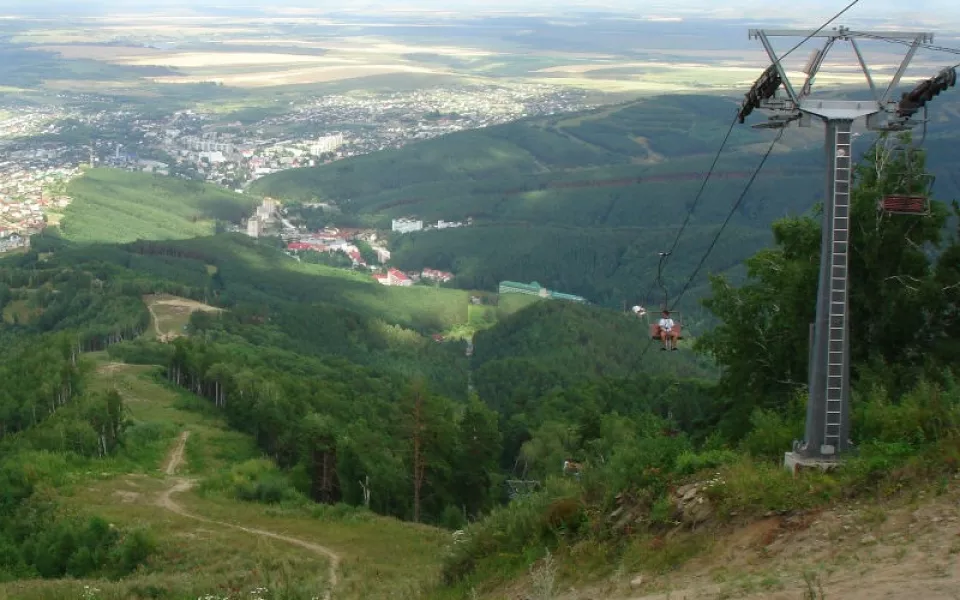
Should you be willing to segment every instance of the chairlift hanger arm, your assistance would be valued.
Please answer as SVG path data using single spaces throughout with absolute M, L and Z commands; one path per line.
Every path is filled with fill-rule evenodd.
M 907 53 L 903 59 L 897 71 L 894 75 L 884 93 L 879 101 L 881 105 L 885 104 L 889 99 L 894 89 L 899 85 L 900 81 L 906 70 L 920 46 L 924 42 L 922 35 L 918 35 L 913 41 Z M 932 33 L 930 37 L 932 41 Z
M 850 42 L 859 63 L 864 74 L 872 94 L 879 104 L 883 105 L 883 100 L 878 91 L 860 48 L 855 39 L 851 38 Z

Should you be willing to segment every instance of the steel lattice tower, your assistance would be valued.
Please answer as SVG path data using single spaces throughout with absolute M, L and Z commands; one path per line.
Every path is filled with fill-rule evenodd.
M 806 461 L 823 463 L 834 460 L 850 446 L 850 359 L 848 294 L 852 161 L 852 126 L 857 119 L 865 118 L 868 129 L 879 131 L 900 131 L 914 126 L 913 115 L 931 98 L 957 81 L 955 70 L 947 69 L 894 102 L 891 97 L 920 45 L 932 43 L 933 34 L 909 32 L 862 32 L 841 27 L 828 31 L 813 32 L 798 30 L 749 30 L 749 37 L 760 41 L 772 62 L 747 94 L 739 113 L 740 123 L 756 108 L 772 110 L 775 114 L 757 127 L 782 128 L 793 122 L 808 127 L 814 117 L 824 122 L 827 166 L 818 291 L 815 322 L 811 326 L 811 341 L 808 381 L 809 393 L 804 441 L 796 441 L 792 452 L 788 452 L 785 461 L 788 467 Z M 821 100 L 810 97 L 814 79 L 829 51 L 838 42 L 849 42 L 874 98 L 868 101 Z M 905 41 L 909 49 L 888 85 L 882 91 L 877 87 L 857 42 L 860 38 Z M 813 52 L 804 69 L 806 79 L 798 94 L 770 42 L 771 37 L 825 38 L 825 46 Z

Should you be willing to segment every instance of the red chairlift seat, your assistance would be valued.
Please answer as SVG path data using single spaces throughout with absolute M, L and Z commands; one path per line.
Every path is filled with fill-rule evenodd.
M 889 195 L 883 197 L 880 202 L 880 208 L 885 212 L 891 214 L 918 215 L 928 215 L 930 212 L 930 204 L 928 196 L 916 195 Z
M 658 341 L 661 341 L 661 329 L 659 325 L 659 316 L 657 319 L 649 324 L 649 331 L 651 339 Z M 679 313 L 674 313 L 670 315 L 674 322 L 674 330 L 678 335 L 677 339 L 680 340 L 684 339 L 682 331 L 682 322 Z
M 884 195 L 879 202 L 879 209 L 889 214 L 924 216 L 930 214 L 930 195 L 935 178 L 931 173 L 907 173 L 900 176 L 903 193 Z

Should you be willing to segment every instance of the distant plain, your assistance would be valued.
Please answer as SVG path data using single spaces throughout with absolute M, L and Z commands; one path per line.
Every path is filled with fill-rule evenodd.
M 511 15 L 452 18 L 444 14 L 419 13 L 403 16 L 269 17 L 136 15 L 66 20 L 0 20 L 0 49 L 7 50 L 8 64 L 0 67 L 0 98 L 15 89 L 37 94 L 66 91 L 138 96 L 196 97 L 183 89 L 200 84 L 217 84 L 220 95 L 255 96 L 271 92 L 303 94 L 322 93 L 335 85 L 339 91 L 377 87 L 429 85 L 438 81 L 507 85 L 527 83 L 583 88 L 611 101 L 665 93 L 730 93 L 745 90 L 769 61 L 757 40 L 747 40 L 747 29 L 757 23 L 684 19 L 663 21 L 618 19 L 604 15 L 550 18 L 534 15 Z M 840 50 L 824 66 L 817 82 L 832 85 L 862 85 L 864 81 L 848 48 Z M 905 48 L 900 45 L 875 42 L 862 45 L 878 81 L 891 76 Z M 906 79 L 930 72 L 943 61 L 921 51 Z M 808 45 L 785 61 L 797 81 L 813 46 Z

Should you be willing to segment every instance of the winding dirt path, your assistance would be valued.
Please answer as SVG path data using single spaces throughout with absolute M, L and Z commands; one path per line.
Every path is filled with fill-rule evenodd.
M 246 527 L 230 523 L 210 519 L 189 513 L 173 500 L 173 495 L 190 490 L 197 481 L 179 477 L 174 479 L 174 485 L 164 491 L 155 501 L 156 505 L 181 516 L 201 522 L 239 530 L 255 535 L 283 541 L 306 549 L 328 559 L 329 563 L 329 586 L 324 595 L 324 600 L 332 600 L 332 590 L 337 586 L 340 559 L 339 555 L 330 549 L 323 546 L 292 537 L 260 529 Z M 186 444 L 191 432 L 185 430 L 180 436 L 166 463 L 164 470 L 165 474 L 172 476 L 183 462 Z
M 164 337 L 159 327 L 159 320 L 157 315 L 153 307 L 152 302 L 145 302 L 147 308 L 151 316 L 151 318 L 156 335 L 159 340 L 162 341 Z
M 188 430 L 182 432 L 177 441 L 177 444 L 171 452 L 164 470 L 165 474 L 170 475 L 174 475 L 177 469 L 183 461 L 187 441 L 190 435 L 190 431 Z

